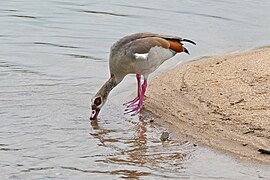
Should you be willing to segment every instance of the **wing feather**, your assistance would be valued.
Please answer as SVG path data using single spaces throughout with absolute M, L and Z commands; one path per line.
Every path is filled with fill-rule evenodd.
M 165 49 L 169 49 L 175 52 L 175 53 L 184 52 L 188 52 L 183 46 L 182 42 L 184 41 L 189 42 L 195 44 L 193 41 L 185 39 L 180 38 L 182 37 L 174 36 L 157 34 L 149 33 L 136 33 L 125 37 L 121 39 L 112 46 L 111 51 L 111 55 L 113 56 L 117 54 L 124 54 L 134 58 L 138 58 L 134 55 L 137 54 L 144 54 L 149 53 L 150 49 L 154 47 L 161 47 Z

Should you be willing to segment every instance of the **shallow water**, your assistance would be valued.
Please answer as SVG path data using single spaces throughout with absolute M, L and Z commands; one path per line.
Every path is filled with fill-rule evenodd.
M 135 96 L 135 78 L 131 76 L 127 77 L 122 84 L 113 91 L 107 104 L 101 113 L 99 121 L 90 123 L 89 118 L 90 111 L 89 106 L 90 99 L 108 76 L 108 55 L 111 44 L 124 35 L 142 31 L 177 35 L 197 41 L 198 46 L 186 45 L 192 56 L 181 54 L 164 64 L 158 72 L 169 68 L 180 62 L 192 60 L 200 57 L 250 49 L 269 45 L 270 29 L 270 1 L 217 1 L 203 0 L 181 1 L 177 0 L 167 1 L 108 1 L 104 2 L 81 0 L 75 1 L 61 0 L 50 0 L 46 1 L 36 0 L 20 1 L 13 0 L 0 2 L 0 124 L 0 179 L 46 179 L 50 178 L 63 179 L 92 179 L 96 178 L 109 179 L 126 178 L 159 179 L 165 178 L 188 179 L 270 179 L 269 166 L 239 162 L 229 157 L 202 147 L 195 147 L 183 137 L 171 137 L 171 141 L 163 143 L 159 139 L 162 132 L 167 130 L 150 121 L 147 113 L 141 118 L 124 116 L 122 103 Z

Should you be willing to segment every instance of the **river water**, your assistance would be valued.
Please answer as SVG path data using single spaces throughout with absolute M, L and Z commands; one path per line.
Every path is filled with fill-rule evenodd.
M 180 0 L 135 1 L 113 0 L 108 1 L 88 0 L 79 0 L 75 1 L 67 0 L 11 0 L 0 2 L 0 161 L 0 179 L 116 179 L 120 178 L 155 179 L 270 179 L 269 166 L 238 161 L 229 156 L 218 153 L 204 147 L 196 147 L 184 137 L 178 137 L 172 136 L 170 141 L 162 143 L 159 135 L 164 131 L 170 131 L 154 123 L 149 122 L 150 117 L 132 117 L 124 116 L 122 103 L 132 98 L 136 93 L 136 82 L 134 76 L 127 77 L 122 84 L 113 91 L 107 104 L 103 109 L 98 122 L 89 122 L 90 109 L 89 105 L 90 99 L 109 76 L 108 65 L 109 47 L 122 36 L 136 32 L 150 32 L 177 35 L 194 40 L 198 46 L 186 45 L 192 56 L 181 54 L 164 64 L 158 72 L 165 70 L 179 63 L 202 57 L 256 48 L 269 45 L 270 29 L 270 1 L 246 0 L 242 1 Z

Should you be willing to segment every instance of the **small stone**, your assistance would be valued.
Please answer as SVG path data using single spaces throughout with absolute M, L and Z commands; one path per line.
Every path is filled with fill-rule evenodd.
M 219 119 L 222 119 L 220 120 L 228 121 L 232 119 L 229 115 L 225 115 Z
M 169 132 L 164 131 L 161 135 L 160 139 L 162 140 L 160 141 L 167 141 L 169 138 Z
M 249 129 L 247 130 L 242 134 L 246 134 L 253 133 L 256 131 L 252 130 Z
M 247 146 L 249 144 L 245 143 L 242 143 L 242 146 Z

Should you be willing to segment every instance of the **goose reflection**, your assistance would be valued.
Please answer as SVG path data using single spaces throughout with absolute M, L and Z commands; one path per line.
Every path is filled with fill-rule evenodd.
M 117 129 L 117 127 L 113 127 L 111 123 L 116 121 L 106 121 L 110 124 L 103 123 L 107 120 L 92 120 L 91 123 L 92 131 L 90 135 L 99 141 L 99 146 L 108 148 L 107 152 L 113 152 L 99 157 L 95 162 L 107 164 L 109 169 L 107 169 L 106 173 L 115 174 L 115 173 L 120 175 L 124 178 L 133 178 L 137 179 L 143 176 L 153 175 L 154 170 L 160 169 L 164 170 L 164 167 L 172 165 L 182 169 L 182 160 L 185 155 L 177 148 L 173 142 L 169 142 L 165 147 L 156 134 L 159 129 L 155 124 L 149 123 L 149 119 L 143 114 L 139 116 L 138 121 L 126 119 L 126 121 L 121 120 L 121 122 L 129 124 L 121 127 L 129 127 L 125 129 Z M 170 168 L 167 170 L 171 171 L 176 167 Z M 115 168 L 119 170 L 121 166 L 121 170 L 116 172 Z M 147 167 L 142 169 L 137 167 Z M 157 175 L 163 177 L 165 175 Z

